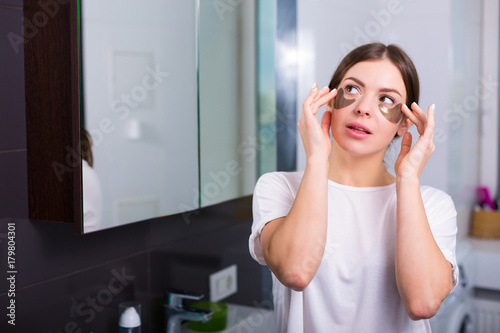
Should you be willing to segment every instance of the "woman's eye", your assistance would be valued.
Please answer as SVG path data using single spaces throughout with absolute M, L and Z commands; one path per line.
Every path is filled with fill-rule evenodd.
M 351 94 L 358 94 L 359 92 L 359 91 L 355 86 L 351 85 L 347 85 L 345 88 L 346 91 Z
M 381 102 L 384 103 L 389 104 L 393 104 L 395 102 L 394 99 L 388 96 L 382 96 L 380 99 Z

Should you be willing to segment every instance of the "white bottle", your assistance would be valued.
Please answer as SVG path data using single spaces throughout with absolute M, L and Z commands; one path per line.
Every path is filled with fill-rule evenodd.
M 141 320 L 139 315 L 137 311 L 134 307 L 129 307 L 122 312 L 119 322 L 119 333 L 141 333 Z

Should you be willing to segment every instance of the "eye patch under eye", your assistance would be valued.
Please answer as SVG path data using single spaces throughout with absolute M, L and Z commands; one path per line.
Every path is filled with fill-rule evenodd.
M 380 111 L 385 118 L 394 123 L 398 123 L 401 119 L 403 114 L 401 110 L 401 104 L 398 104 L 392 108 L 389 108 L 382 104 L 378 105 Z M 338 91 L 336 98 L 335 96 L 334 107 L 336 109 L 340 109 L 350 105 L 355 102 L 355 99 L 346 99 L 343 88 L 340 88 Z
M 394 123 L 398 123 L 401 119 L 403 114 L 401 110 L 401 104 L 397 104 L 396 106 L 392 108 L 388 108 L 388 107 L 382 104 L 379 104 L 379 109 L 384 117 L 390 121 Z
M 343 88 L 340 88 L 338 91 L 336 98 L 335 96 L 334 107 L 336 109 L 340 109 L 345 107 L 355 102 L 355 99 L 349 99 L 345 98 Z

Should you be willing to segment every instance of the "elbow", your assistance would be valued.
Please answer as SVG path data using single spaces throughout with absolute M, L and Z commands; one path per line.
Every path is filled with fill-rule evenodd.
M 410 318 L 413 320 L 429 319 L 433 317 L 438 311 L 442 302 L 438 300 L 433 300 L 435 301 L 430 301 L 426 302 L 422 301 L 417 301 L 409 304 L 407 308 L 407 312 Z
M 430 291 L 420 290 L 419 294 L 414 294 L 413 298 L 407 299 L 405 303 L 405 307 L 410 318 L 413 320 L 429 319 L 433 317 L 438 311 L 444 299 L 448 296 L 451 291 L 452 287 L 452 282 L 451 278 L 444 284 L 439 291 Z
M 304 291 L 311 281 L 313 277 L 310 277 L 302 272 L 289 272 L 285 274 L 283 274 L 283 279 L 282 283 L 287 287 L 295 291 L 301 292 Z

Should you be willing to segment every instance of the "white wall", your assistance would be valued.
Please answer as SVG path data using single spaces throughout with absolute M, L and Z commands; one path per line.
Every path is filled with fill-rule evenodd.
M 468 233 L 469 213 L 475 199 L 474 188 L 479 182 L 479 104 L 475 104 L 473 91 L 480 83 L 480 34 L 481 2 L 471 0 L 455 1 L 432 1 L 388 0 L 346 2 L 323 0 L 298 0 L 298 41 L 299 67 L 297 113 L 300 118 L 300 107 L 313 82 L 317 82 L 320 87 L 327 85 L 336 67 L 344 55 L 353 48 L 365 43 L 375 41 L 398 44 L 408 53 L 415 63 L 420 76 L 421 92 L 419 105 L 426 108 L 432 103 L 436 103 L 436 129 L 435 136 L 436 150 L 427 165 L 421 177 L 421 182 L 446 191 L 452 195 L 459 212 L 459 239 Z M 298 170 L 305 168 L 305 154 L 298 136 Z M 393 164 L 399 150 L 400 141 L 393 146 Z M 414 127 L 411 131 L 415 142 L 418 135 Z M 462 105 L 462 109 L 456 108 L 456 104 Z M 460 31 L 453 30 L 462 27 Z
M 481 2 L 473 0 L 454 0 L 451 8 L 452 18 L 452 48 L 450 82 L 451 95 L 450 104 L 444 117 L 448 124 L 449 133 L 447 139 L 448 156 L 447 191 L 453 197 L 458 214 L 458 223 L 459 229 L 457 238 L 461 239 L 467 236 L 470 228 L 471 210 L 476 201 L 475 189 L 479 182 L 479 131 L 480 107 L 483 100 L 482 96 L 487 90 L 483 84 L 483 78 L 480 71 L 481 65 L 481 23 L 482 7 Z
M 498 138 L 498 79 L 499 33 L 499 0 L 484 0 L 483 10 L 482 25 L 483 37 L 482 42 L 482 72 L 481 76 L 486 79 L 487 84 L 493 93 L 483 99 L 481 107 L 481 155 L 480 184 L 489 187 L 493 193 L 498 193 L 500 189 L 496 188 L 499 167 L 498 164 L 499 143 Z

